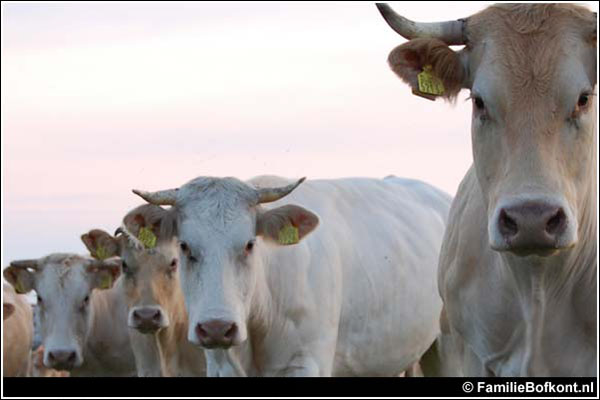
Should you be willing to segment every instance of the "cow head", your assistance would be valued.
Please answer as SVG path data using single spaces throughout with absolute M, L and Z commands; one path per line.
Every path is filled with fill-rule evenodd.
M 379 10 L 390 26 L 410 41 L 392 50 L 388 60 L 392 70 L 415 90 L 419 90 L 417 75 L 427 67 L 442 82 L 445 90 L 443 97 L 453 100 L 462 88 L 470 90 L 472 105 L 472 145 L 475 171 L 487 210 L 489 243 L 493 249 L 521 256 L 533 254 L 547 256 L 575 245 L 583 222 L 595 201 L 596 133 L 594 88 L 596 84 L 596 15 L 582 7 L 564 4 L 505 4 L 490 7 L 466 19 L 436 23 L 416 23 L 396 14 L 387 4 L 377 4 Z M 453 50 L 448 45 L 465 45 L 460 51 Z
M 150 192 L 133 191 L 152 204 L 170 204 L 176 220 L 177 235 L 179 239 L 181 259 L 180 275 L 189 321 L 188 341 L 209 348 L 219 347 L 226 348 L 246 341 L 248 321 L 264 310 L 258 310 L 252 305 L 259 303 L 266 294 L 260 282 L 265 282 L 263 267 L 269 246 L 295 245 L 318 225 L 318 217 L 304 208 L 294 205 L 286 205 L 268 210 L 264 209 L 260 204 L 278 200 L 294 190 L 304 179 L 284 187 L 257 189 L 234 178 L 216 178 L 200 177 L 177 189 L 150 193 Z
M 169 326 L 171 314 L 178 311 L 181 294 L 177 271 L 179 260 L 177 239 L 173 236 L 163 239 L 160 226 L 169 222 L 163 220 L 168 213 L 160 207 L 147 204 L 136 208 L 124 217 L 123 223 L 114 236 L 102 230 L 94 229 L 80 237 L 92 255 L 97 258 L 112 257 L 120 257 L 122 261 L 123 286 L 128 306 L 128 326 L 142 333 L 152 334 Z
M 82 346 L 88 336 L 91 319 L 90 299 L 95 289 L 106 289 L 111 287 L 119 275 L 121 264 L 118 259 L 95 260 L 72 254 L 53 254 L 43 258 L 29 260 L 13 261 L 4 271 L 4 277 L 15 289 L 17 293 L 23 294 L 34 290 L 37 294 L 38 314 L 42 339 L 44 346 L 44 363 L 47 367 L 62 370 L 69 370 L 80 366 L 83 361 Z

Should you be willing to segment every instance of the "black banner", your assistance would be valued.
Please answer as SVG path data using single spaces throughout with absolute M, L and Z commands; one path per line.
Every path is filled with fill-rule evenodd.
M 3 397 L 520 397 L 584 397 L 597 398 L 597 378 L 28 378 L 27 378 L 3 378 Z

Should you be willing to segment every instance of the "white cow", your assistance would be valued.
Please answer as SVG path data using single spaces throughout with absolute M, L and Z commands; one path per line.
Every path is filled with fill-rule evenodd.
M 426 24 L 410 22 L 381 3 L 379 9 L 386 20 L 398 33 L 411 40 L 391 51 L 389 62 L 393 70 L 417 92 L 435 92 L 449 98 L 455 97 L 462 88 L 470 89 L 473 103 L 472 134 L 474 164 L 463 179 L 451 209 L 440 258 L 439 285 L 444 304 L 442 331 L 453 338 L 466 375 L 519 376 L 596 376 L 597 372 L 597 123 L 596 118 L 597 16 L 584 7 L 568 4 L 503 4 L 490 7 L 464 20 Z M 421 75 L 422 80 L 439 79 L 445 88 L 444 93 L 419 85 L 417 76 L 427 68 L 435 78 Z M 467 45 L 457 53 L 447 45 Z
M 303 180 L 294 183 L 279 177 L 258 177 L 246 183 L 233 178 L 198 177 L 177 189 L 155 192 L 134 191 L 152 204 L 174 205 L 169 211 L 177 232 L 181 249 L 181 280 L 190 322 L 188 340 L 206 348 L 208 376 L 353 376 L 396 376 L 416 363 L 437 336 L 441 304 L 435 280 L 438 255 L 450 202 L 446 194 L 422 182 L 397 178 L 381 180 L 361 178 L 309 181 L 294 190 Z
M 187 341 L 188 320 L 177 270 L 179 266 L 178 241 L 173 237 L 163 238 L 160 233 L 162 220 L 166 213 L 161 207 L 146 204 L 132 210 L 124 217 L 122 227 L 117 230 L 117 236 L 113 236 L 106 232 L 98 229 L 92 230 L 82 236 L 82 240 L 93 256 L 100 258 L 118 256 L 122 259 L 123 279 L 122 287 L 128 308 L 127 324 L 132 348 L 135 356 L 138 376 L 205 376 L 205 362 L 203 350 Z M 140 233 L 147 229 L 156 239 L 154 244 L 151 236 L 144 241 L 139 239 Z
M 31 307 L 25 296 L 17 294 L 11 285 L 3 283 L 3 323 L 2 327 L 3 335 L 3 376 L 12 377 L 19 377 L 28 376 L 30 367 L 31 353 L 31 349 L 33 337 L 33 316 Z
M 35 289 L 37 296 L 39 325 L 44 352 L 43 362 L 46 367 L 61 370 L 69 370 L 71 376 L 135 376 L 135 364 L 125 323 L 127 319 L 127 306 L 120 287 L 124 280 L 118 279 L 121 267 L 121 261 L 115 258 L 100 261 L 73 254 L 55 253 L 39 259 L 13 261 L 4 271 L 4 276 L 19 293 L 27 293 Z

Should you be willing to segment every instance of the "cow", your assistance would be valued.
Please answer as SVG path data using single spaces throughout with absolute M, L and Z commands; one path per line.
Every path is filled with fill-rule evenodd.
M 178 236 L 180 251 L 180 277 L 190 322 L 187 337 L 190 342 L 206 348 L 207 376 L 397 376 L 417 362 L 438 334 L 441 303 L 435 281 L 438 255 L 450 202 L 448 195 L 423 182 L 393 177 L 386 179 L 352 178 L 333 180 L 312 180 L 297 188 L 305 179 L 294 181 L 274 176 L 261 176 L 245 182 L 235 178 L 199 177 L 178 188 L 152 192 L 133 190 L 150 204 L 171 206 L 164 234 Z
M 31 306 L 28 302 L 25 296 L 16 293 L 12 286 L 3 282 L 3 377 L 21 377 L 28 376 L 29 372 L 31 355 L 31 348 L 33 337 L 33 317 Z
M 100 261 L 88 257 L 70 253 L 54 253 L 42 258 L 14 261 L 4 271 L 4 277 L 15 289 L 17 293 L 24 294 L 34 290 L 37 295 L 38 321 L 44 353 L 43 362 L 44 366 L 61 371 L 69 371 L 71 376 L 135 376 L 135 362 L 130 346 L 128 333 L 124 323 L 127 317 L 125 300 L 121 293 L 123 281 L 120 277 L 121 262 L 117 257 Z
M 503 4 L 491 6 L 465 19 L 435 23 L 415 23 L 398 14 L 385 4 L 378 4 L 379 11 L 392 28 L 409 41 L 393 49 L 388 59 L 391 69 L 415 91 L 453 100 L 462 88 L 469 89 L 472 103 L 471 131 L 473 162 L 460 185 L 452 205 L 440 257 L 438 282 L 444 306 L 441 316 L 441 331 L 450 336 L 460 357 L 464 374 L 482 376 L 597 376 L 597 169 L 596 95 L 597 16 L 584 7 L 570 4 Z M 419 85 L 419 76 L 441 82 L 435 91 Z M 450 45 L 464 45 L 463 49 L 453 50 Z
M 160 233 L 162 220 L 167 211 L 158 206 L 145 204 L 132 210 L 125 216 L 121 227 L 116 230 L 117 237 L 99 229 L 92 230 L 81 236 L 82 240 L 93 256 L 101 258 L 118 256 L 122 259 L 123 287 L 128 309 L 128 317 L 126 322 L 135 359 L 138 376 L 206 376 L 203 350 L 187 341 L 188 320 L 178 274 L 179 260 L 179 247 L 176 237 L 163 238 Z M 144 231 L 151 232 L 150 243 L 139 239 Z

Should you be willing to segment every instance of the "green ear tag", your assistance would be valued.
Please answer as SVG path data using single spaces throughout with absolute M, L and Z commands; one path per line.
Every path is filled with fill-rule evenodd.
M 94 254 L 94 257 L 99 260 L 103 260 L 107 258 L 108 258 L 108 253 L 107 249 L 103 246 L 102 245 L 98 245 Z
M 109 274 L 103 274 L 99 285 L 99 289 L 108 289 L 111 287 L 112 283 L 112 276 Z
M 444 87 L 442 81 L 437 77 L 433 74 L 431 65 L 425 65 L 422 72 L 417 75 L 419 91 L 422 93 L 436 96 L 440 96 L 444 94 Z
M 143 245 L 148 249 L 151 249 L 155 247 L 157 239 L 152 230 L 146 227 L 142 227 L 139 231 L 138 238 Z
M 295 244 L 299 242 L 299 237 L 297 228 L 291 224 L 287 224 L 279 231 L 278 240 L 279 244 L 286 245 Z

